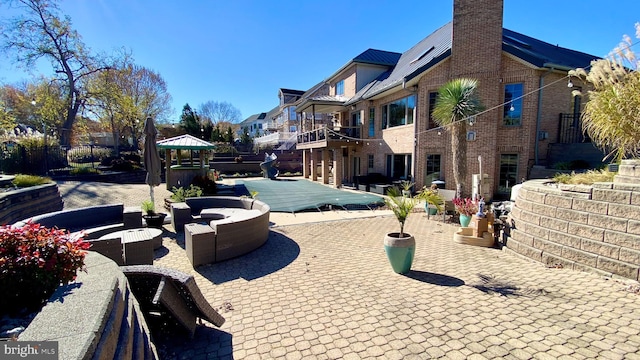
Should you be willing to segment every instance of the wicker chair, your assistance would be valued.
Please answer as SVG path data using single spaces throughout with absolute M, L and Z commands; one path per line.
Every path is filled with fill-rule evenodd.
M 196 319 L 204 320 L 219 327 L 226 321 L 207 301 L 192 276 L 176 270 L 149 265 L 120 266 L 128 280 L 132 291 L 139 303 L 142 310 L 146 317 L 153 316 L 169 316 L 186 329 L 193 338 L 196 328 Z

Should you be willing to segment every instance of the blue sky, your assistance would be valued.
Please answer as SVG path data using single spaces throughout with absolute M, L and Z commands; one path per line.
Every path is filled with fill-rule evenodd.
M 82 36 L 86 45 L 96 52 L 110 52 L 123 47 L 131 50 L 137 63 L 160 73 L 167 83 L 173 99 L 174 116 L 168 120 L 177 121 L 183 105 L 187 103 L 196 108 L 207 101 L 229 102 L 241 111 L 243 119 L 253 114 L 268 111 L 278 104 L 277 92 L 279 88 L 306 90 L 328 77 L 354 57 L 368 48 L 403 52 L 452 19 L 453 0 L 325 0 L 321 1 L 263 0 L 199 0 L 181 1 L 159 0 L 61 0 L 62 13 L 70 16 L 74 27 Z M 504 0 L 504 27 L 550 43 L 599 56 L 606 56 L 627 33 L 635 40 L 634 24 L 640 21 L 640 0 L 621 0 L 605 2 L 598 0 L 567 1 L 563 0 L 547 1 Z M 31 76 L 4 59 L 0 64 L 0 83 L 13 83 Z M 50 76 L 50 67 L 43 64 L 36 70 Z

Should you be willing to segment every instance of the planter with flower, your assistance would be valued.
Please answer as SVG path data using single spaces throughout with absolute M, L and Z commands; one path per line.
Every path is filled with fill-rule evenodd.
M 416 198 L 403 196 L 397 187 L 392 187 L 387 190 L 387 196 L 385 200 L 386 205 L 395 215 L 400 225 L 400 231 L 386 234 L 384 241 L 384 248 L 393 270 L 395 273 L 403 274 L 409 271 L 411 267 L 415 251 L 415 240 L 413 236 L 404 232 L 404 225 L 406 220 L 411 213 L 417 202 Z
M 71 234 L 65 230 L 47 228 L 35 223 L 29 222 L 21 228 L 8 225 L 0 226 L 0 288 L 4 290 L 0 300 L 0 316 L 16 313 L 24 309 L 31 311 L 39 311 L 56 289 L 62 284 L 67 284 L 76 278 L 77 271 L 85 269 L 84 261 L 87 250 L 91 245 L 83 240 L 81 236 Z
M 454 198 L 453 202 L 455 210 L 459 215 L 460 219 L 460 223 L 462 227 L 468 227 L 469 224 L 473 215 L 478 212 L 478 202 L 469 198 Z

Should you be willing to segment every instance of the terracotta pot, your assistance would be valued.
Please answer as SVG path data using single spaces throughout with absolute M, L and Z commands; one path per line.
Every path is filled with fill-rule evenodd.
M 410 269 L 412 264 L 415 252 L 415 239 L 411 234 L 404 233 L 402 238 L 399 233 L 388 233 L 384 239 L 384 248 L 394 272 L 401 274 L 407 273 Z

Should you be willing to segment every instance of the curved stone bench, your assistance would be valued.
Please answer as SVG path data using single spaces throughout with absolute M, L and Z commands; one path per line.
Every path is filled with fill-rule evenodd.
M 222 196 L 188 198 L 182 203 L 173 203 L 171 207 L 172 223 L 176 232 L 185 231 L 185 224 L 192 223 L 200 223 L 200 225 L 187 230 L 185 234 L 185 247 L 188 256 L 194 266 L 222 261 L 248 253 L 262 246 L 268 240 L 270 207 L 262 201 L 250 198 Z
M 42 214 L 16 222 L 14 226 L 21 227 L 28 221 L 52 228 L 65 229 L 71 233 L 82 232 L 84 240 L 92 245 L 90 249 L 110 258 L 119 265 L 123 265 L 122 247 L 120 239 L 109 239 L 99 240 L 101 236 L 114 232 L 142 227 L 142 213 L 140 208 L 132 208 L 126 207 L 122 204 L 109 204 L 51 212 Z

